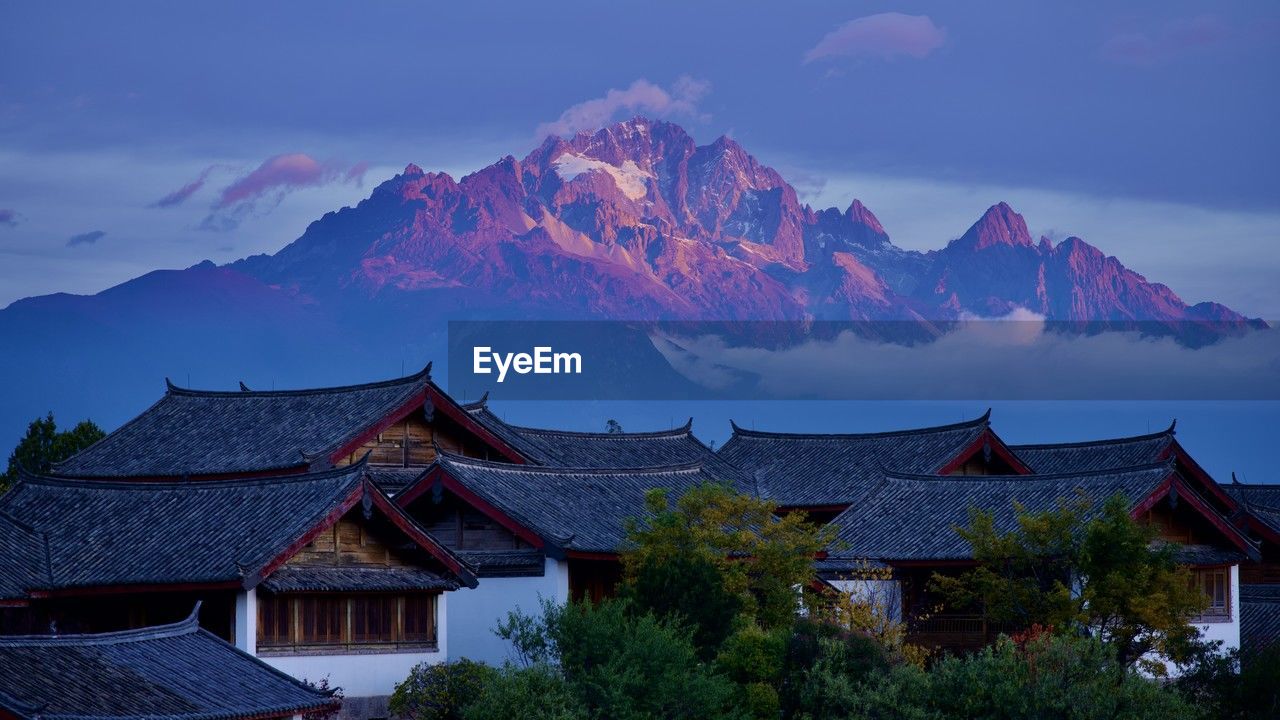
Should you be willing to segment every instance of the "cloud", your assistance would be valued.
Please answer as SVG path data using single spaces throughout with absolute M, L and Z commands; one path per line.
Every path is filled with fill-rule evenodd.
M 15 227 L 18 223 L 18 214 L 13 209 L 8 209 L 0 208 L 0 226 Z
M 197 178 L 161 198 L 150 206 L 154 208 L 168 208 L 180 205 L 197 192 L 205 185 L 209 175 L 218 166 L 210 165 L 200 172 Z
M 644 79 L 638 79 L 625 89 L 609 89 L 603 97 L 595 98 L 573 105 L 564 111 L 557 120 L 539 125 L 536 132 L 540 138 L 549 135 L 570 135 L 579 131 L 596 129 L 607 124 L 623 111 L 630 114 L 641 113 L 662 118 L 680 116 L 705 120 L 706 116 L 698 112 L 697 104 L 710 90 L 710 82 L 681 75 L 667 90 Z
M 75 235 L 69 238 L 66 244 L 69 247 L 73 247 L 88 244 L 93 244 L 106 235 L 107 232 L 100 230 L 91 231 Z
M 804 62 L 841 57 L 869 58 L 884 60 L 893 60 L 903 56 L 922 60 L 944 44 L 946 37 L 945 29 L 937 26 L 928 16 L 888 12 L 862 17 L 847 22 L 826 35 L 812 48 L 805 53 Z
M 209 214 L 199 226 L 204 229 L 223 231 L 235 228 L 244 216 L 253 212 L 262 202 L 273 208 L 289 194 L 298 190 L 322 186 L 337 182 L 361 184 L 369 166 L 363 162 L 348 166 L 339 163 L 319 161 L 302 152 L 272 156 L 257 167 L 222 189 Z
M 1103 59 L 1118 64 L 1140 67 L 1151 67 L 1161 65 L 1188 54 L 1224 43 L 1231 35 L 1230 28 L 1220 19 L 1210 14 L 1195 17 L 1174 19 L 1155 29 L 1144 31 L 1116 33 L 1106 39 L 1099 50 Z
M 673 369 L 696 384 L 735 399 L 792 399 L 969 400 L 978 398 L 1024 400 L 1167 400 L 1280 399 L 1280 330 L 1257 330 L 1194 349 L 1167 337 L 1145 337 L 1137 332 L 1107 332 L 1095 335 L 1073 333 L 1022 310 L 1000 319 L 967 318 L 933 343 L 888 343 L 868 336 L 903 330 L 904 323 L 849 323 L 849 329 L 827 340 L 814 340 L 776 349 L 726 342 L 712 322 L 702 337 L 652 335 L 651 340 Z

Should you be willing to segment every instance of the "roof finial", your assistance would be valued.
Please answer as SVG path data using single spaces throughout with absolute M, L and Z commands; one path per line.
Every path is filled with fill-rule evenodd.
M 1240 483 L 1236 476 L 1236 472 L 1233 470 L 1231 473 L 1231 480 L 1233 485 L 1239 485 Z
M 1170 434 L 1176 434 L 1176 425 L 1177 421 L 1176 417 L 1172 419 L 1171 423 L 1166 432 Z
M 245 392 L 250 392 L 251 390 L 241 379 L 239 382 L 239 387 L 240 391 Z

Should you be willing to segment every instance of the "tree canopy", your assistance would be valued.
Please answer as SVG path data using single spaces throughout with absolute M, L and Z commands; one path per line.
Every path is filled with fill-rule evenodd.
M 1035 625 L 1088 631 L 1114 646 L 1120 663 L 1142 663 L 1150 672 L 1163 673 L 1165 665 L 1152 659 L 1153 653 L 1176 661 L 1188 655 L 1199 635 L 1189 621 L 1203 610 L 1207 600 L 1194 585 L 1189 570 L 1175 562 L 1173 545 L 1158 541 L 1158 529 L 1130 518 L 1128 500 L 1119 494 L 1106 500 L 1095 514 L 1091 500 L 1083 495 L 1048 512 L 1027 512 L 1018 505 L 1018 528 L 1007 533 L 997 530 L 992 512 L 970 510 L 970 526 L 956 530 L 971 544 L 977 567 L 958 576 L 934 575 L 934 585 L 956 606 L 978 606 L 991 618 L 1028 627 Z
M 33 420 L 29 425 L 27 431 L 8 458 L 7 470 L 0 481 L 0 491 L 17 479 L 20 468 L 35 473 L 48 473 L 55 463 L 62 461 L 96 442 L 105 436 L 104 431 L 90 420 L 83 420 L 69 430 L 59 432 L 52 411 L 46 417 Z

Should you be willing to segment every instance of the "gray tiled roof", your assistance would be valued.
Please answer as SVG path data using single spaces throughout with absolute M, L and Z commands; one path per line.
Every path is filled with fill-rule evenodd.
M 811 506 L 854 504 L 883 478 L 883 468 L 888 467 L 907 472 L 934 473 L 957 457 L 962 450 L 978 440 L 988 429 L 989 413 L 976 419 L 951 425 L 888 432 L 853 434 L 808 434 L 764 432 L 733 426 L 733 436 L 716 454 L 754 477 L 760 495 L 785 506 Z
M 468 564 L 477 569 L 477 575 L 482 578 L 489 577 L 514 577 L 543 576 L 545 572 L 545 556 L 542 551 L 533 549 L 491 551 L 485 550 L 462 550 L 456 551 Z
M 379 491 L 365 479 L 365 464 L 360 463 L 323 472 L 241 480 L 190 482 L 133 482 L 25 477 L 0 498 L 0 511 L 32 529 L 27 538 L 40 541 L 35 553 L 41 569 L 35 590 L 64 589 L 104 586 L 236 582 L 251 588 L 265 566 L 332 515 Z M 31 583 L 30 573 L 6 563 L 0 565 L 0 588 Z M 412 523 L 393 502 L 382 503 L 398 516 L 400 522 Z M 427 551 L 457 560 L 438 545 Z
M 137 630 L 89 635 L 33 636 L 0 636 L 0 709 L 25 720 L 99 720 L 148 717 L 157 720 L 230 720 L 237 718 L 288 716 L 334 704 L 336 700 L 309 687 L 199 628 L 194 615 L 181 623 Z
M 1280 484 L 1260 484 L 1235 482 L 1230 484 L 1221 484 L 1220 487 L 1240 503 L 1245 511 L 1276 533 L 1280 533 Z
M 208 391 L 179 388 L 170 384 L 164 396 L 147 410 L 84 451 L 55 466 L 57 475 L 76 477 L 182 477 L 186 475 L 219 475 L 303 467 L 336 451 L 398 407 L 424 392 L 430 382 L 429 367 L 414 375 L 389 381 L 340 387 L 285 391 Z
M 1011 476 L 934 476 L 883 474 L 881 482 L 860 506 L 851 507 L 831 521 L 838 531 L 832 555 L 889 560 L 946 560 L 971 559 L 971 547 L 954 529 L 968 525 L 970 507 L 993 512 L 997 529 L 1006 532 L 1016 528 L 1015 500 L 1033 512 L 1053 509 L 1060 499 L 1071 500 L 1081 491 L 1092 499 L 1095 512 L 1112 494 L 1123 493 L 1134 503 L 1149 495 L 1174 471 L 1171 464 L 1161 463 L 1129 469 L 1055 475 Z
M 270 575 L 259 587 L 272 592 L 321 592 L 344 591 L 387 592 L 429 590 L 450 590 L 458 588 L 457 582 L 436 572 L 421 567 L 294 566 L 285 566 Z
M 1158 462 L 1174 440 L 1175 425 L 1171 424 L 1168 428 L 1160 432 L 1131 437 L 1072 443 L 1011 445 L 1010 449 L 1037 474 L 1095 471 L 1129 467 Z
M 701 464 L 625 469 L 569 468 L 506 464 L 442 454 L 437 461 L 438 467 L 467 490 L 546 541 L 549 553 L 563 550 L 610 553 L 619 551 L 624 543 L 626 518 L 647 518 L 644 499 L 647 491 L 657 488 L 669 490 L 673 498 L 698 485 L 720 481 Z
M 1180 563 L 1191 565 L 1220 565 L 1239 564 L 1249 561 L 1249 556 L 1237 550 L 1202 544 L 1177 544 L 1175 551 L 1175 560 Z
M 400 467 L 369 465 L 368 470 L 369 476 L 377 486 L 389 495 L 393 496 L 418 479 L 427 471 L 425 467 Z
M 44 537 L 28 525 L 17 520 L 6 513 L 0 512 L 0 558 L 4 559 L 0 565 L 0 599 L 23 597 L 27 588 L 38 586 L 46 580 L 44 554 Z
M 683 426 L 658 431 L 617 433 L 569 431 L 513 425 L 501 419 L 489 409 L 486 400 L 463 406 L 479 422 L 501 437 L 534 463 L 547 466 L 586 468 L 620 468 L 647 467 L 702 462 L 709 472 L 717 473 L 723 480 L 746 492 L 754 492 L 752 478 L 716 454 L 692 433 L 692 418 Z
M 1280 585 L 1252 584 L 1240 585 L 1240 597 L 1241 613 L 1240 624 L 1241 646 L 1244 651 L 1253 651 L 1260 650 L 1276 642 L 1280 642 Z

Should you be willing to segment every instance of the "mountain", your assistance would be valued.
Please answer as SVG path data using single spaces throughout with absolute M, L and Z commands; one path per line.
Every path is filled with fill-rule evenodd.
M 1186 335 L 1189 324 L 1215 323 L 1190 334 L 1197 341 L 1259 324 L 1212 302 L 1189 306 L 1166 286 L 1151 282 L 1079 238 L 1033 241 L 1023 218 L 1003 202 L 992 207 L 968 230 L 940 250 L 923 253 L 898 248 L 869 208 L 854 199 L 845 210 L 807 207 L 783 178 L 726 136 L 701 146 L 679 125 L 638 118 L 570 138 L 551 137 L 521 160 L 510 156 L 459 180 L 410 165 L 354 207 L 327 213 L 281 250 L 219 267 L 207 262 L 182 270 L 153 272 L 93 296 L 52 295 L 21 300 L 0 311 L 0 338 L 18 351 L 0 356 L 0 374 L 18 381 L 0 433 L 14 435 L 19 424 L 51 407 L 110 408 L 100 419 L 109 425 L 154 396 L 159 376 L 206 385 L 233 385 L 239 377 L 301 385 L 383 377 L 438 352 L 446 318 L 542 318 L 789 320 L 949 320 L 973 315 L 998 317 L 1021 307 L 1054 320 L 1084 322 L 1102 328 L 1154 327 L 1165 334 Z

